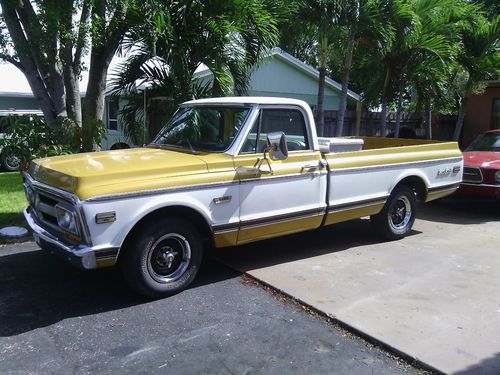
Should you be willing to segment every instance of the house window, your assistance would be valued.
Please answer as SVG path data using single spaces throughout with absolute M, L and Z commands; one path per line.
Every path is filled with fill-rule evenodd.
M 119 103 L 118 98 L 110 98 L 107 102 L 107 128 L 111 130 L 117 130 L 118 128 L 118 109 L 119 109 L 118 105 Z
M 492 129 L 500 129 L 500 98 L 495 98 L 493 99 L 492 108 L 492 124 L 491 122 Z

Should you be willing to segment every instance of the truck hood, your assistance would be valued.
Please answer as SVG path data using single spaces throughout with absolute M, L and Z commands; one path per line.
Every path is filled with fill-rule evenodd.
M 472 167 L 492 168 L 496 168 L 500 169 L 500 152 L 480 151 L 470 151 L 463 153 L 464 157 L 464 165 Z
M 54 157 L 35 160 L 30 164 L 28 173 L 37 181 L 66 191 L 75 194 L 82 200 L 97 196 L 155 189 L 160 189 L 174 186 L 194 184 L 192 175 L 207 174 L 207 163 L 198 156 L 164 149 L 145 148 L 86 153 Z

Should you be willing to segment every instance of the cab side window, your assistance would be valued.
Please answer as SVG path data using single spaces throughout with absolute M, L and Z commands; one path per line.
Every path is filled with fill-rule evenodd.
M 294 109 L 263 109 L 253 126 L 240 153 L 262 153 L 267 145 L 267 133 L 279 131 L 283 131 L 286 137 L 287 145 L 289 151 L 310 150 L 310 145 L 307 134 L 304 117 L 301 111 Z

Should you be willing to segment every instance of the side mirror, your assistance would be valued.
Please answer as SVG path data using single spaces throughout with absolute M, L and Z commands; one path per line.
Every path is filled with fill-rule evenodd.
M 288 155 L 288 150 L 287 146 L 285 133 L 281 131 L 277 132 L 271 132 L 267 134 L 268 150 L 270 159 L 274 161 L 287 159 Z

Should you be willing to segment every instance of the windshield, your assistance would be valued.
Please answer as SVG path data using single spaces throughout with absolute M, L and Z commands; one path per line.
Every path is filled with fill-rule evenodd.
M 163 128 L 151 145 L 181 148 L 189 149 L 193 152 L 199 151 L 208 152 L 222 152 L 228 149 L 242 127 L 250 111 L 250 107 L 196 106 L 194 107 L 181 107 Z
M 467 151 L 492 151 L 496 152 L 500 151 L 500 132 L 498 133 L 485 133 L 478 136 L 466 150 Z

